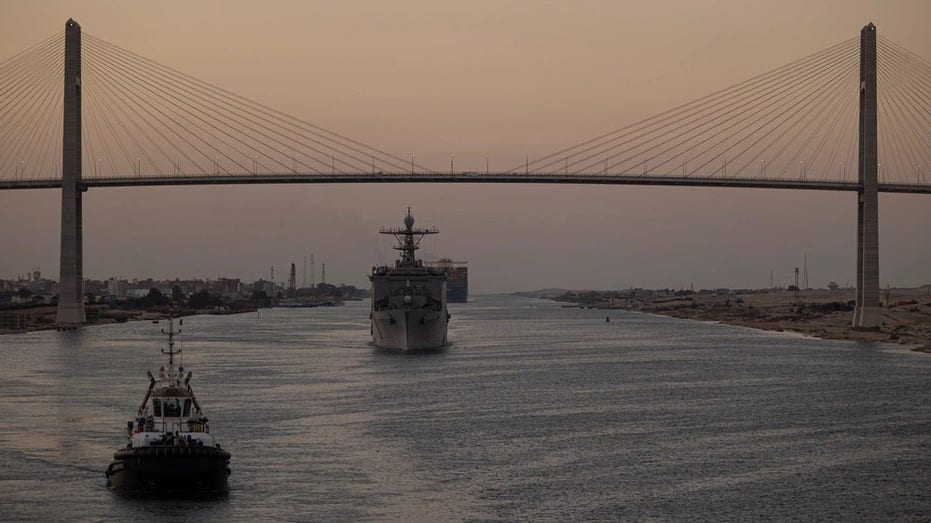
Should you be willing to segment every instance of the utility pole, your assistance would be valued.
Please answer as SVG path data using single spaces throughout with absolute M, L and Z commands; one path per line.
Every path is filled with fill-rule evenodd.
M 807 258 L 807 253 L 808 252 L 804 253 L 803 266 L 803 271 L 802 288 L 806 289 L 806 290 L 810 288 L 809 283 L 808 275 Z
M 795 266 L 794 271 L 794 279 L 795 297 L 796 301 L 798 300 L 799 296 L 799 268 Z

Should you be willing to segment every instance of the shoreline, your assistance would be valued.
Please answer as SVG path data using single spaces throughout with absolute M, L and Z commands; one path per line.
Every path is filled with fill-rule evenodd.
M 61 328 L 55 324 L 54 319 L 56 312 L 56 306 L 48 306 L 20 309 L 6 309 L 0 310 L 0 336 L 52 330 L 74 330 L 71 328 Z M 94 307 L 87 307 L 88 322 L 76 328 L 82 328 L 121 323 L 145 321 L 157 322 L 168 319 L 171 313 L 168 311 L 154 310 L 112 309 L 107 306 Z M 211 309 L 182 309 L 175 312 L 175 318 L 180 318 L 199 315 L 223 315 L 255 312 L 257 308 L 245 308 L 241 309 L 219 311 Z M 8 327 L 14 325 L 13 329 Z
M 859 329 L 851 327 L 853 290 L 821 290 L 757 292 L 737 293 L 669 293 L 641 290 L 617 292 L 596 291 L 568 292 L 558 296 L 540 296 L 551 300 L 575 303 L 577 307 L 607 310 L 627 310 L 683 319 L 712 322 L 776 332 L 792 332 L 821 339 L 906 345 L 908 350 L 931 353 L 931 296 L 927 287 L 915 289 L 892 289 L 882 308 L 882 325 L 874 329 Z

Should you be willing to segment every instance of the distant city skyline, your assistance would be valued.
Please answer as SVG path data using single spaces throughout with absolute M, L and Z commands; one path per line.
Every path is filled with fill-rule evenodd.
M 457 170 L 504 169 L 668 109 L 855 36 L 871 20 L 882 35 L 931 60 L 931 36 L 920 23 L 931 18 L 931 5 L 924 2 L 722 2 L 616 3 L 472 2 L 466 5 L 413 1 L 341 5 L 271 2 L 259 9 L 249 2 L 136 4 L 93 2 L 8 2 L 0 26 L 0 61 L 61 30 L 66 19 L 74 17 L 88 33 L 265 104 L 405 157 L 414 152 L 419 163 L 441 168 L 455 154 Z M 470 287 L 475 294 L 545 288 L 664 288 L 767 287 L 773 270 L 776 284 L 790 284 L 807 251 L 809 279 L 813 287 L 853 283 L 856 203 L 854 194 L 740 189 L 408 184 L 93 189 L 84 194 L 84 270 L 86 278 L 267 278 L 270 265 L 286 280 L 288 267 L 314 252 L 318 266 L 327 263 L 327 282 L 365 286 L 370 266 L 392 261 L 393 253 L 376 232 L 382 226 L 397 226 L 410 205 L 419 224 L 436 226 L 442 234 L 422 252 L 470 262 Z M 58 279 L 60 192 L 46 191 L 0 191 L 0 278 L 9 279 L 39 265 L 46 276 Z M 931 282 L 931 207 L 926 196 L 880 195 L 880 285 L 915 286 Z

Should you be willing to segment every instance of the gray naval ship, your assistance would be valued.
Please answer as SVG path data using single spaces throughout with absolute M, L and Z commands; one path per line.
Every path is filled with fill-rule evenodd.
M 436 229 L 413 229 L 415 221 L 409 210 L 404 220 L 405 228 L 383 228 L 380 233 L 394 236 L 398 243 L 394 248 L 401 252 L 393 267 L 385 266 L 373 266 L 370 278 L 372 283 L 371 302 L 371 332 L 374 345 L 379 348 L 406 351 L 422 351 L 443 348 L 447 343 L 447 327 L 450 317 L 447 310 L 447 274 L 440 268 L 426 267 L 414 254 L 424 236 L 439 233 Z

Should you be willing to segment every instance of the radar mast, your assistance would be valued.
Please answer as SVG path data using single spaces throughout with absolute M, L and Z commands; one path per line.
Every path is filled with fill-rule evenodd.
M 411 209 L 409 206 L 407 213 L 404 219 L 405 228 L 383 228 L 378 232 L 381 234 L 386 234 L 394 236 L 398 244 L 392 248 L 401 252 L 401 256 L 396 262 L 396 267 L 400 268 L 407 267 L 421 267 L 423 263 L 416 259 L 415 253 L 420 247 L 421 240 L 427 235 L 438 234 L 439 231 L 435 228 L 427 229 L 417 229 L 413 228 L 415 221 L 411 213 Z

